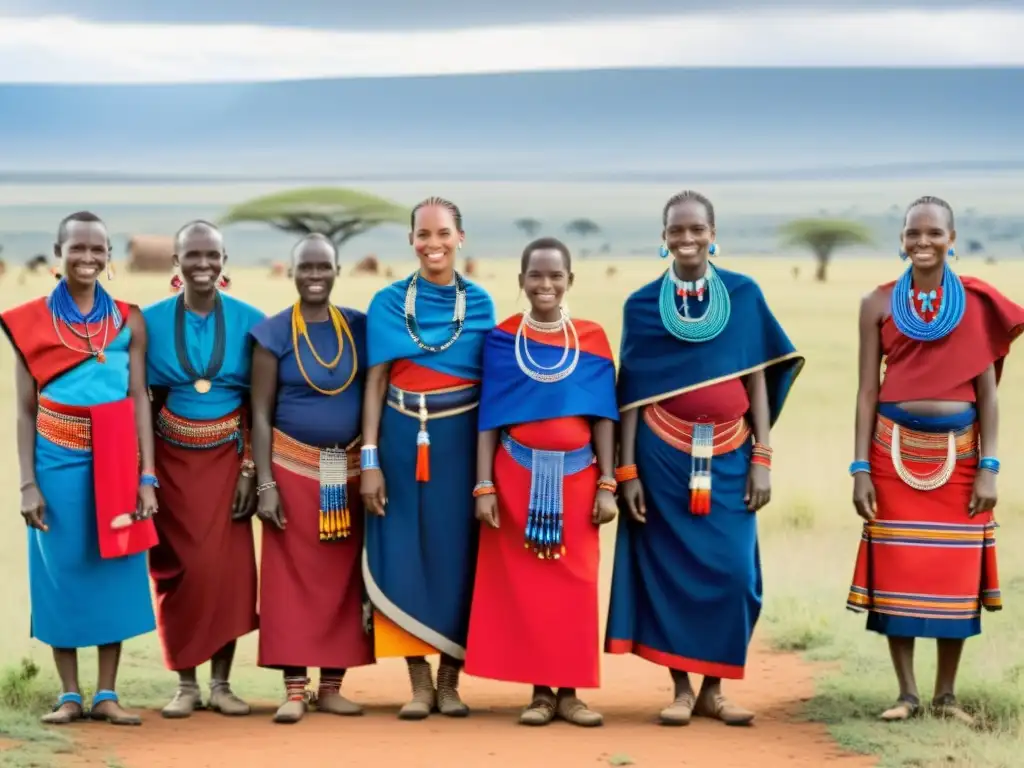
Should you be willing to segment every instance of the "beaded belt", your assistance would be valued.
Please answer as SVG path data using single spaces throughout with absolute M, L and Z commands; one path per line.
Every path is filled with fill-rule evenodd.
M 457 388 L 425 393 L 410 392 L 389 384 L 387 396 L 387 404 L 399 412 L 419 420 L 420 427 L 417 437 L 416 481 L 421 482 L 430 482 L 429 451 L 430 442 L 427 424 L 428 420 L 449 417 L 465 413 L 478 406 L 480 389 L 478 385 L 469 385 Z
M 284 469 L 306 478 L 318 481 L 320 489 L 319 520 L 319 537 L 321 541 L 332 541 L 349 538 L 351 531 L 351 519 L 347 484 L 350 479 L 360 476 L 359 447 L 362 437 L 357 437 L 347 445 L 324 448 L 306 445 L 275 428 L 273 432 L 272 455 L 273 462 Z
M 213 420 L 192 420 L 177 416 L 164 407 L 156 417 L 156 434 L 170 444 L 187 449 L 211 449 L 235 441 L 241 456 L 244 449 L 244 438 L 240 411 L 236 411 L 222 418 Z
M 87 409 L 61 405 L 40 397 L 37 410 L 36 425 L 37 433 L 55 444 L 65 448 L 88 451 L 92 449 L 91 420 Z
M 914 489 L 925 491 L 935 490 L 946 484 L 952 475 L 958 460 L 974 458 L 977 454 L 977 431 L 973 424 L 957 430 L 945 432 L 925 432 L 906 428 L 887 418 L 879 415 L 876 421 L 874 441 L 890 453 L 894 468 L 903 482 Z M 930 474 L 916 475 L 903 465 L 905 460 L 927 465 L 938 465 Z
M 507 433 L 503 432 L 500 437 L 503 448 L 516 463 L 531 471 L 531 482 L 528 517 L 525 529 L 525 546 L 532 549 L 542 559 L 557 559 L 565 553 L 563 538 L 564 477 L 574 475 L 589 468 L 594 462 L 594 452 L 590 444 L 571 451 L 549 451 L 532 449 L 517 442 Z
M 690 455 L 692 459 L 689 485 L 690 491 L 690 510 L 692 514 L 701 515 L 709 514 L 711 509 L 711 465 L 713 457 L 729 453 L 750 442 L 752 432 L 749 425 L 744 417 L 721 424 L 690 422 L 678 418 L 656 403 L 646 407 L 642 413 L 646 424 L 658 437 L 671 446 Z

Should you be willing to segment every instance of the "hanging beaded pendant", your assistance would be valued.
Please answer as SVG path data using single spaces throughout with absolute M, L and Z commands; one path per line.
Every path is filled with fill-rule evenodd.
M 720 335 L 728 324 L 731 314 L 731 300 L 727 289 L 714 267 L 708 262 L 699 301 L 704 301 L 705 294 L 708 302 L 706 312 L 700 317 L 692 318 L 685 314 L 681 314 L 677 305 L 677 291 L 687 291 L 687 283 L 678 279 L 670 267 L 663 278 L 659 301 L 661 318 L 665 329 L 679 340 L 694 343 L 710 341 Z M 684 298 L 684 312 L 689 311 Z
M 553 383 L 563 380 L 573 373 L 577 366 L 580 358 L 580 348 L 578 331 L 565 311 L 560 309 L 561 317 L 557 322 L 540 322 L 531 317 L 528 311 L 524 313 L 515 338 L 515 354 L 518 367 L 526 376 L 540 383 Z M 529 351 L 528 336 L 524 331 L 528 327 L 542 333 L 556 333 L 561 330 L 564 337 L 563 357 L 553 366 L 542 366 L 534 360 Z M 563 368 L 572 347 L 575 355 L 569 365 Z M 571 332 L 574 343 L 570 343 Z
M 420 274 L 416 271 L 411 278 L 405 296 L 405 323 L 408 334 L 417 346 L 424 351 L 433 353 L 442 352 L 452 346 L 460 337 L 464 327 L 466 315 L 466 290 L 464 281 L 458 272 L 454 273 L 455 292 L 455 303 L 452 320 L 454 327 L 452 334 L 447 341 L 438 346 L 429 345 L 424 342 L 418 332 L 419 328 L 416 318 L 416 312 L 417 282 Z

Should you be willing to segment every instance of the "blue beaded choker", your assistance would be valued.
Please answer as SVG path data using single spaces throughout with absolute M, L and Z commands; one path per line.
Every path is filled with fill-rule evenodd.
M 894 286 L 891 297 L 891 316 L 898 330 L 904 335 L 916 341 L 930 342 L 944 338 L 954 331 L 963 318 L 966 307 L 966 293 L 962 282 L 957 274 L 945 263 L 942 281 L 943 296 L 934 320 L 927 322 L 919 315 L 913 301 L 912 267 L 908 267 Z
M 115 329 L 119 329 L 123 321 L 121 314 L 112 298 L 100 284 L 96 282 L 93 306 L 87 316 L 83 315 L 70 293 L 66 279 L 61 279 L 48 298 L 47 303 L 52 315 L 67 325 L 82 325 L 99 323 L 109 317 Z

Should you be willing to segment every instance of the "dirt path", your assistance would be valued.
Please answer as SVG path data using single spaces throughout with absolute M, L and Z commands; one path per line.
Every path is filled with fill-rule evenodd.
M 269 721 L 276 704 L 260 705 L 251 717 L 234 719 L 202 713 L 186 721 L 164 721 L 154 712 L 146 712 L 142 728 L 122 729 L 93 723 L 76 731 L 81 747 L 73 764 L 97 766 L 116 764 L 131 768 L 218 768 L 231 765 L 275 768 L 298 764 L 324 765 L 331 761 L 358 766 L 384 763 L 405 768 L 517 768 L 538 762 L 559 768 L 594 768 L 610 764 L 628 764 L 614 758 L 628 757 L 637 767 L 690 766 L 737 768 L 814 767 L 837 763 L 847 768 L 876 765 L 873 759 L 845 755 L 832 743 L 823 727 L 792 720 L 813 689 L 813 668 L 793 655 L 772 653 L 757 648 L 749 664 L 749 680 L 729 686 L 728 693 L 759 714 L 753 728 L 729 728 L 717 722 L 696 720 L 686 728 L 657 727 L 655 714 L 670 698 L 669 680 L 665 671 L 634 657 L 605 657 L 603 688 L 584 697 L 605 716 L 605 727 L 587 730 L 556 722 L 547 728 L 529 729 L 516 725 L 516 715 L 529 693 L 528 688 L 465 677 L 462 687 L 464 698 L 474 711 L 468 720 L 451 720 L 438 715 L 419 723 L 398 722 L 393 714 L 409 692 L 403 663 L 390 661 L 351 673 L 345 692 L 369 707 L 366 717 L 345 719 L 312 713 L 297 726 L 277 726 Z

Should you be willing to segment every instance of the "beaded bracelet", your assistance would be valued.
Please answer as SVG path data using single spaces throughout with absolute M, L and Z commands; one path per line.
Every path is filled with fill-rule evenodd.
M 477 498 L 488 495 L 496 495 L 496 489 L 493 482 L 489 481 L 482 481 L 477 483 L 473 490 L 473 497 Z
M 994 457 L 982 457 L 978 463 L 978 469 L 988 471 L 994 474 L 998 474 L 1000 470 L 1001 464 L 999 459 Z
M 272 481 L 260 484 L 256 488 L 257 495 L 261 495 L 265 491 L 273 489 L 277 487 L 277 483 L 275 481 Z
M 250 459 L 246 459 L 241 462 L 240 469 L 240 473 L 242 477 L 249 478 L 255 477 L 255 463 Z
M 770 469 L 772 464 L 772 448 L 764 444 L 755 442 L 752 451 L 751 463 L 760 465 Z
M 854 460 L 849 467 L 849 474 L 853 476 L 859 473 L 871 474 L 871 470 L 870 463 L 865 460 Z
M 623 483 L 632 480 L 638 479 L 638 474 L 636 464 L 627 465 L 618 467 L 615 471 L 615 480 L 619 483 Z
M 598 490 L 604 490 L 614 494 L 617 490 L 618 484 L 615 478 L 613 477 L 602 476 L 599 480 L 597 486 Z
M 155 488 L 159 488 L 160 486 L 157 477 L 152 473 L 142 473 L 140 477 L 140 486 L 149 486 Z
M 361 449 L 360 460 L 361 470 L 380 469 L 378 450 L 377 445 L 363 445 Z

